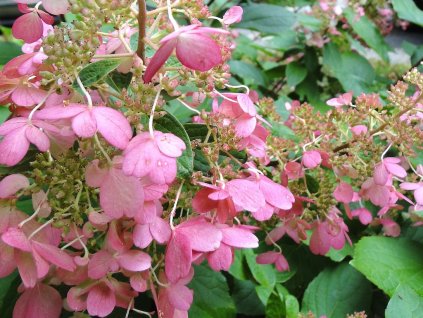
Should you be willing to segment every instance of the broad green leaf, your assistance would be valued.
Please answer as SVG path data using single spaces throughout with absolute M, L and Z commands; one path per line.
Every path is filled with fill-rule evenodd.
M 379 31 L 379 30 L 367 16 L 362 16 L 357 19 L 357 13 L 351 8 L 347 8 L 344 12 L 345 16 L 352 27 L 355 33 L 357 33 L 367 44 L 370 47 L 375 51 L 386 61 L 388 61 L 388 51 L 390 51 L 390 48 Z
M 19 276 L 17 270 L 8 276 L 0 279 L 0 309 L 1 317 L 12 317 L 13 308 L 19 296 L 18 292 L 18 288 L 21 283 L 21 280 Z
M 287 83 L 289 87 L 295 87 L 305 79 L 307 75 L 307 70 L 305 66 L 297 62 L 296 62 L 288 64 L 286 70 L 286 75 Z
M 256 255 L 252 249 L 244 249 L 243 253 L 250 270 L 254 278 L 261 286 L 268 287 L 272 289 L 276 282 L 276 277 L 275 273 L 276 269 L 271 265 L 267 265 L 257 264 L 256 259 Z
M 204 266 L 195 266 L 195 275 L 188 287 L 194 290 L 194 300 L 189 312 L 189 316 L 194 318 L 201 317 L 219 317 L 226 318 L 235 317 L 235 305 L 229 293 L 229 289 L 225 278 L 220 272 L 215 272 L 208 267 L 203 265 Z
M 232 297 L 235 303 L 238 314 L 242 314 L 254 316 L 263 315 L 265 310 L 265 308 L 257 293 L 256 289 L 257 285 L 253 282 L 249 280 L 242 281 L 238 280 L 235 280 L 233 286 Z
M 289 295 L 285 296 L 285 302 L 286 314 L 286 318 L 297 318 L 299 314 L 300 308 L 297 298 L 292 295 Z
M 19 45 L 13 42 L 5 41 L 0 40 L 0 65 L 3 65 L 19 55 L 23 54 L 20 45 Z
M 246 261 L 242 250 L 238 249 L 235 250 L 234 260 L 229 270 L 229 273 L 234 277 L 239 280 L 248 280 L 251 274 L 248 265 Z
M 0 279 L 0 308 L 2 308 L 6 305 L 4 301 L 5 301 L 7 294 L 9 291 L 10 290 L 14 287 L 13 284 L 15 280 L 18 276 L 18 274 L 16 271 L 8 276 Z M 2 312 L 1 309 L 0 312 Z
M 413 0 L 392 0 L 392 2 L 394 9 L 397 13 L 399 17 L 400 18 L 411 22 L 418 25 L 423 26 L 423 11 L 419 9 Z
M 355 247 L 354 256 L 353 260 L 350 262 L 352 266 L 362 273 L 372 282 L 390 296 L 394 294 L 396 289 L 400 284 L 414 289 L 419 295 L 423 296 L 423 246 L 417 243 L 407 239 L 403 239 L 383 237 L 365 237 L 358 242 Z
M 267 33 L 281 33 L 287 30 L 291 29 L 296 19 L 295 14 L 287 10 L 281 6 L 266 4 L 262 4 L 250 3 L 244 7 L 244 12 L 242 21 L 236 26 L 239 28 L 243 28 L 256 30 L 260 32 Z
M 207 125 L 203 124 L 200 124 L 188 123 L 183 125 L 191 141 L 192 140 L 199 140 L 204 141 L 208 133 L 208 129 Z
M 7 119 L 10 115 L 11 113 L 8 108 L 9 107 L 4 106 L 0 106 L 0 124 L 7 120 Z
M 167 112 L 165 115 L 155 120 L 154 125 L 157 130 L 167 133 L 171 133 L 175 135 L 183 140 L 186 146 L 186 150 L 183 152 L 182 156 L 177 159 L 178 171 L 178 177 L 183 178 L 189 178 L 193 171 L 194 162 L 193 161 L 193 153 L 189 137 L 183 126 L 174 116 Z
M 272 130 L 272 135 L 286 139 L 297 141 L 298 141 L 298 137 L 297 137 L 292 129 L 285 125 L 281 123 L 273 121 L 269 121 L 272 125 L 271 132 Z
M 418 318 L 422 317 L 423 309 L 423 297 L 419 295 L 412 289 L 408 287 L 403 285 L 399 285 L 394 294 L 389 302 L 385 312 L 385 318 L 397 318 L 399 317 L 404 318 Z
M 126 74 L 115 71 L 112 72 L 106 76 L 105 80 L 107 84 L 108 84 L 114 89 L 118 92 L 120 92 L 124 89 L 127 89 L 132 79 L 133 75 L 132 73 L 126 73 Z
M 285 304 L 283 296 L 282 296 L 277 293 L 272 293 L 269 298 L 268 302 L 267 302 L 265 311 L 266 315 L 267 318 L 276 318 L 285 317 Z
M 371 303 L 371 296 L 372 294 L 371 285 L 362 274 L 357 271 L 346 262 L 334 268 L 327 268 L 322 272 L 310 283 L 305 292 L 302 305 L 302 310 L 305 314 L 309 311 L 313 312 L 317 317 L 324 316 L 331 318 L 346 317 L 346 315 L 358 311 L 368 310 Z
M 103 60 L 92 63 L 87 66 L 80 71 L 79 76 L 84 87 L 89 87 L 94 84 L 104 79 L 107 75 L 113 71 L 120 65 L 121 61 L 120 59 L 109 59 L 107 60 Z M 72 87 L 79 87 L 75 80 Z
M 252 64 L 241 61 L 235 61 L 233 60 L 229 62 L 232 74 L 237 76 L 247 85 L 266 86 L 266 80 L 264 76 L 261 71 L 257 67 Z
M 336 250 L 332 248 L 330 250 L 326 255 L 328 257 L 332 260 L 336 262 L 340 262 L 344 260 L 347 256 L 351 256 L 353 255 L 354 247 L 347 243 L 344 246 L 341 250 Z

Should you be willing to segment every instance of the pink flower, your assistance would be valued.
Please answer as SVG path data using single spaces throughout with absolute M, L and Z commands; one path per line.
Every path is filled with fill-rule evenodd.
M 194 210 L 200 213 L 206 213 L 216 209 L 219 222 L 224 223 L 229 219 L 232 219 L 238 211 L 245 210 L 255 213 L 265 206 L 266 202 L 264 196 L 260 190 L 258 184 L 249 180 L 239 179 L 235 179 L 228 182 L 220 187 L 203 183 L 199 183 L 205 187 L 198 192 L 194 197 L 192 203 Z
M 68 12 L 69 9 L 69 5 L 68 0 L 42 0 L 42 4 L 45 9 L 51 14 L 56 15 L 64 14 Z M 15 0 L 15 2 L 25 4 L 29 4 L 36 3 L 39 1 L 37 0 Z
M 354 135 L 358 136 L 362 134 L 366 134 L 368 130 L 367 126 L 363 125 L 358 125 L 351 127 L 351 131 Z
M 226 93 L 222 94 L 227 98 L 223 99 L 223 100 L 218 109 L 217 112 L 226 116 L 228 120 L 227 125 L 231 124 L 232 121 L 235 126 L 235 131 L 237 136 L 244 138 L 250 136 L 254 131 L 256 127 L 257 123 L 257 113 L 256 108 L 249 96 L 245 94 Z M 217 104 L 217 99 L 213 102 Z
M 34 106 L 40 102 L 45 98 L 47 93 L 43 90 L 39 88 L 39 83 L 33 83 L 29 76 L 24 76 L 16 78 L 9 78 L 0 71 L 0 102 L 12 102 L 18 106 L 26 107 L 30 107 Z
M 193 260 L 193 251 L 200 252 L 212 252 L 219 248 L 223 237 L 222 231 L 217 228 L 213 225 L 209 223 L 202 216 L 182 223 L 177 226 L 173 232 L 170 240 L 167 246 L 165 256 L 165 271 L 167 279 L 172 283 L 175 283 L 179 280 L 188 276 L 191 268 L 191 264 Z
M 158 184 L 171 184 L 176 177 L 177 171 L 177 164 L 176 159 L 181 156 L 186 147 L 185 143 L 178 137 L 170 133 L 163 133 L 155 130 L 153 139 L 148 132 L 143 132 L 132 139 L 123 154 L 123 172 L 128 175 L 132 175 L 138 177 L 143 177 L 148 176 L 153 183 Z
M 234 6 L 232 7 L 226 11 L 223 17 L 223 23 L 226 25 L 230 25 L 232 24 L 241 22 L 243 14 L 243 10 L 242 7 L 238 6 Z
M 292 161 L 286 163 L 282 174 L 284 174 L 288 179 L 293 180 L 295 180 L 304 177 L 304 171 L 302 166 L 300 163 Z
M 135 177 L 125 175 L 122 170 L 121 165 L 121 158 L 115 157 L 113 161 L 113 166 L 104 168 L 103 169 L 99 167 L 99 161 L 97 160 L 92 161 L 87 167 L 86 172 L 86 180 L 88 185 L 92 187 L 100 187 L 100 205 L 103 209 L 106 215 L 114 219 L 118 219 L 124 216 L 132 218 L 137 214 L 144 203 L 144 192 L 140 180 Z
M 38 52 L 33 53 L 29 53 L 20 55 L 16 57 L 11 60 L 4 66 L 2 71 L 5 76 L 9 78 L 18 78 L 26 75 L 30 75 L 37 74 L 43 62 L 47 57 L 44 53 Z
M 332 106 L 336 108 L 341 107 L 345 105 L 350 105 L 352 101 L 353 92 L 348 92 L 346 93 L 341 95 L 335 98 L 329 99 L 326 103 L 327 105 Z
M 379 185 L 384 185 L 388 182 L 389 178 L 393 175 L 399 178 L 406 178 L 407 174 L 406 170 L 400 165 L 401 159 L 392 157 L 387 157 L 382 160 L 382 162 L 376 165 L 374 171 L 374 182 Z
M 279 252 L 270 251 L 261 254 L 257 256 L 256 261 L 259 264 L 275 264 L 276 269 L 281 272 L 285 271 L 289 271 L 289 265 L 285 257 Z
M 276 242 L 282 238 L 286 234 L 293 240 L 298 244 L 299 244 L 301 240 L 307 240 L 307 234 L 306 230 L 308 230 L 312 227 L 307 222 L 301 219 L 294 216 L 291 216 L 283 220 L 283 224 L 273 229 L 268 235 L 265 240 L 267 245 L 274 244 L 271 242 Z M 300 202 L 298 199 L 296 202 Z
M 380 185 L 375 182 L 373 178 L 368 178 L 362 185 L 359 195 L 364 199 L 369 199 L 375 205 L 382 207 L 388 206 L 396 202 L 398 199 L 395 189 L 392 185 L 392 179 L 389 179 L 386 185 Z
M 45 12 L 36 8 L 30 8 L 25 4 L 18 4 L 19 11 L 25 14 L 15 20 L 12 28 L 12 32 L 15 38 L 22 39 L 27 43 L 31 43 L 35 42 L 40 39 L 43 35 L 43 22 L 52 25 L 54 22 L 54 18 Z
M 339 202 L 341 202 L 347 204 L 353 201 L 354 193 L 354 191 L 351 185 L 345 182 L 341 181 L 334 191 L 333 195 L 335 199 Z
M 322 161 L 322 158 L 319 152 L 314 150 L 310 151 L 307 151 L 303 153 L 302 164 L 307 168 L 313 169 L 320 165 Z
M 267 149 L 266 140 L 270 133 L 263 126 L 258 123 L 250 136 L 242 138 L 238 144 L 238 149 L 241 150 L 246 149 L 247 153 L 252 156 L 266 160 L 267 160 L 267 155 L 266 151 Z
M 83 138 L 89 138 L 94 136 L 97 131 L 112 145 L 120 149 L 125 149 L 129 142 L 132 136 L 132 130 L 127 120 L 122 113 L 109 107 L 103 106 L 97 106 L 90 108 L 89 106 L 82 104 L 70 104 L 67 106 L 60 107 L 60 106 L 44 108 L 36 113 L 36 118 L 47 120 L 72 119 L 72 128 L 76 135 Z
M 137 296 L 137 293 L 133 291 L 128 283 L 119 282 L 115 279 L 110 277 L 99 280 L 89 281 L 78 286 L 73 287 L 68 291 L 67 298 L 67 303 L 70 309 L 77 311 L 82 311 L 87 310 L 89 315 L 103 317 L 110 315 L 116 306 L 127 309 L 132 299 Z
M 45 132 L 41 129 L 53 131 L 59 131 L 56 127 L 38 120 L 33 120 L 29 122 L 27 118 L 17 117 L 9 120 L 0 125 L 0 135 L 4 136 L 0 143 L 0 163 L 9 166 L 14 166 L 22 160 L 28 151 L 31 143 L 35 145 L 40 151 L 45 152 L 50 148 L 50 142 Z
M 13 313 L 13 318 L 38 318 L 42 317 L 59 318 L 62 310 L 62 300 L 58 291 L 49 285 L 40 283 L 32 288 L 25 289 L 25 290 L 16 302 Z
M 76 266 L 72 258 L 65 252 L 50 243 L 45 243 L 29 238 L 20 228 L 9 228 L 1 237 L 3 242 L 15 249 L 14 258 L 24 285 L 28 288 L 31 288 L 35 286 L 38 280 L 46 276 L 50 268 L 50 264 L 52 264 L 70 271 L 76 270 Z
M 364 225 L 366 225 L 370 224 L 373 218 L 373 217 L 370 211 L 365 208 L 359 208 L 351 211 L 351 215 L 354 217 L 358 217 L 360 222 Z
M 222 59 L 221 50 L 218 44 L 210 38 L 210 35 L 221 33 L 226 35 L 228 32 L 223 30 L 205 27 L 201 27 L 197 25 L 188 25 L 180 28 L 167 36 L 160 41 L 161 45 L 153 57 L 148 65 L 144 75 L 144 80 L 146 83 L 151 82 L 152 78 L 163 65 L 175 49 L 178 60 L 185 66 L 191 69 L 203 72 L 207 71 L 221 63 Z

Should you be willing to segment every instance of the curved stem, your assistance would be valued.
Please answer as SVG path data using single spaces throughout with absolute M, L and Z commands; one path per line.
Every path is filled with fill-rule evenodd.
M 153 123 L 155 111 L 156 105 L 157 107 L 158 100 L 160 96 L 161 90 L 161 86 L 159 86 L 159 89 L 155 97 L 151 111 L 149 121 L 149 130 L 151 138 L 154 139 L 154 134 Z

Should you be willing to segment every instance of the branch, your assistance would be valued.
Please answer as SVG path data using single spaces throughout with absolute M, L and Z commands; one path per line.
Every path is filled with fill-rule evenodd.
M 145 65 L 145 44 L 144 40 L 146 36 L 146 23 L 147 11 L 146 4 L 145 0 L 138 0 L 139 10 L 138 16 L 139 32 L 138 43 L 137 54 L 142 60 Z

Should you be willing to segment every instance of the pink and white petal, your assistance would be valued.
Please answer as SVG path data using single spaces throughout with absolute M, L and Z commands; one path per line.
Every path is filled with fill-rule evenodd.
M 14 195 L 17 192 L 22 189 L 29 187 L 29 181 L 26 177 L 21 174 L 14 174 L 7 176 L 0 181 L 0 198 L 7 198 Z
M 247 114 L 245 114 L 237 118 L 235 125 L 235 131 L 237 136 L 242 137 L 247 137 L 251 135 L 254 131 L 256 127 L 257 123 L 257 119 L 256 117 L 252 117 Z
M 222 63 L 221 51 L 219 45 L 213 40 L 207 36 L 193 33 L 182 33 L 178 38 L 178 42 L 176 46 L 176 54 L 179 61 L 185 66 L 191 69 L 203 72 L 207 71 L 216 66 Z
M 28 126 L 26 130 L 26 138 L 33 144 L 41 151 L 44 152 L 50 149 L 50 141 L 46 134 L 38 128 L 34 126 Z
M 162 134 L 164 133 L 157 134 L 156 132 L 155 140 L 157 144 L 158 147 L 163 154 L 170 157 L 176 158 L 181 156 L 186 147 L 185 143 L 178 137 L 170 133 L 168 133 Z
M 94 136 L 97 131 L 97 126 L 96 119 L 93 114 L 91 110 L 85 110 L 73 118 L 72 123 L 72 128 L 76 135 L 83 138 L 89 138 Z
M 175 48 L 177 44 L 177 39 L 173 39 L 169 41 L 168 41 L 161 45 L 161 46 L 156 52 L 150 61 L 144 74 L 143 78 L 145 83 L 147 83 L 151 82 L 151 81 L 154 76 L 165 63 L 172 53 Z
M 254 116 L 256 116 L 257 112 L 254 104 L 250 98 L 247 94 L 237 94 L 237 100 L 239 105 L 243 111 L 253 117 Z
M 69 5 L 68 0 L 43 0 L 43 7 L 50 13 L 54 15 L 59 15 L 67 13 L 69 9 Z
M 94 316 L 105 317 L 111 314 L 116 305 L 116 298 L 113 290 L 103 283 L 100 283 L 92 288 L 89 292 L 87 299 L 87 308 L 89 315 Z
M 238 248 L 257 248 L 259 244 L 258 238 L 254 234 L 249 231 L 245 229 L 233 226 L 234 227 L 226 227 L 221 229 L 222 233 L 223 233 L 222 242 L 230 246 Z
M 12 33 L 15 38 L 24 40 L 27 43 L 31 43 L 35 42 L 41 38 L 43 34 L 43 25 L 41 19 L 36 12 L 30 12 L 32 13 L 27 13 L 23 15 L 16 19 L 12 27 Z
M 239 6 L 234 6 L 225 12 L 223 19 L 224 24 L 228 25 L 241 22 L 243 14 L 243 8 Z
M 111 108 L 107 107 L 96 107 L 93 109 L 93 113 L 96 120 L 98 130 L 107 141 L 113 146 L 120 149 L 125 149 L 127 146 L 132 136 L 132 130 L 130 124 L 122 113 Z
M 151 266 L 152 259 L 151 258 L 148 254 L 141 251 L 133 250 L 131 250 L 117 256 L 117 260 L 121 267 L 127 270 L 135 272 L 140 272 L 149 269 Z

